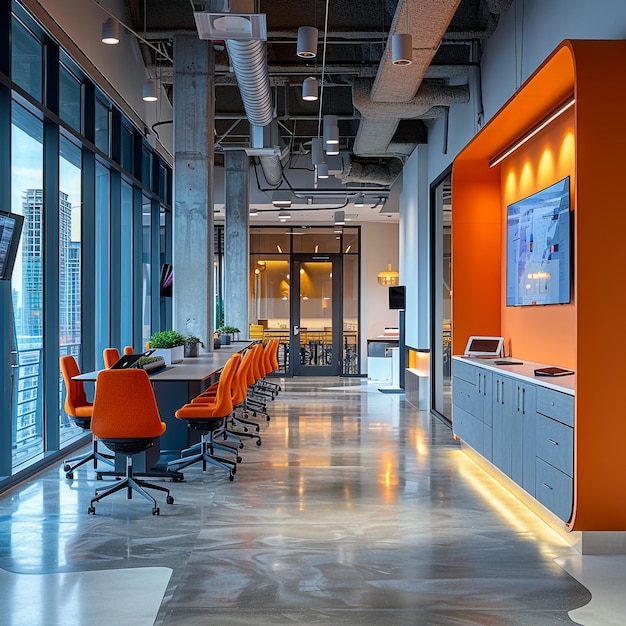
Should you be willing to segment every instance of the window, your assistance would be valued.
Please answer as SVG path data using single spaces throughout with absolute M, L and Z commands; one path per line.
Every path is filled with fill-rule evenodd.
M 16 467 L 43 452 L 44 441 L 43 420 L 43 252 L 43 123 L 14 102 L 12 118 L 11 169 L 12 199 L 11 210 L 26 217 L 11 284 L 14 322 L 12 348 L 16 352 L 17 374 L 13 376 L 12 411 L 12 466 Z
M 43 68 L 43 47 L 41 42 L 14 17 L 12 24 L 11 72 L 13 81 L 25 90 L 38 101 L 42 102 Z
M 61 64 L 59 68 L 59 117 L 76 130 L 80 132 L 82 129 L 82 86 L 78 79 L 63 65 Z
M 95 144 L 98 149 L 108 155 L 110 154 L 110 111 L 108 107 L 98 99 L 95 100 Z

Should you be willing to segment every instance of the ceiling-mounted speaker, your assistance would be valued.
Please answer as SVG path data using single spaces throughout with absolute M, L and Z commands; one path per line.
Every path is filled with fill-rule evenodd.
M 303 26 L 298 29 L 297 48 L 297 56 L 304 58 L 313 58 L 317 56 L 318 34 L 318 28 L 307 26 Z

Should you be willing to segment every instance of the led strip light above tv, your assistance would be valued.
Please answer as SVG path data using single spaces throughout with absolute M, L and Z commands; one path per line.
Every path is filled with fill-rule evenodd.
M 520 138 L 498 155 L 489 161 L 490 169 L 500 163 L 552 122 L 575 104 L 575 99 L 573 94 Z

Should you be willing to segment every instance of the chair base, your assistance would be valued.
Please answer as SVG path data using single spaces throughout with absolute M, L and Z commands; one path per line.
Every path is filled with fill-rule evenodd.
M 112 466 L 115 464 L 113 463 L 114 455 L 104 454 L 97 451 L 97 441 L 94 437 L 92 444 L 92 450 L 90 453 L 69 459 L 65 460 L 64 459 L 63 470 L 66 474 L 67 479 L 73 479 L 73 472 L 79 467 L 93 460 L 94 462 L 94 469 L 97 469 L 97 463 L 100 461 Z
M 167 493 L 166 504 L 173 504 L 174 500 L 168 488 L 150 483 L 146 481 L 134 478 L 132 470 L 132 461 L 131 457 L 127 457 L 127 469 L 126 476 L 116 484 L 103 491 L 100 489 L 96 489 L 96 496 L 92 498 L 88 510 L 88 514 L 95 514 L 95 503 L 112 494 L 125 489 L 127 490 L 127 498 L 132 499 L 133 491 L 153 504 L 152 515 L 160 515 L 160 510 L 155 499 L 145 489 L 149 488 Z
M 229 471 L 229 480 L 232 481 L 237 469 L 237 463 L 242 459 L 238 456 L 236 461 L 222 458 L 215 455 L 214 450 L 215 444 L 212 439 L 212 432 L 207 434 L 203 434 L 200 446 L 200 451 L 196 454 L 189 455 L 173 460 L 168 463 L 168 469 L 176 470 L 180 470 L 198 462 L 202 462 L 202 470 L 206 471 L 207 464 L 211 464 L 220 467 Z

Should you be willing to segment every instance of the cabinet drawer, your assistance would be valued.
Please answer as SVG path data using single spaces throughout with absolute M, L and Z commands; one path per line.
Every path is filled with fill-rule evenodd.
M 536 491 L 535 496 L 537 500 L 561 519 L 566 522 L 570 519 L 572 510 L 573 496 L 573 479 L 547 463 L 538 457 L 536 460 Z
M 538 386 L 537 389 L 536 400 L 537 412 L 559 421 L 572 427 L 574 426 L 574 396 Z
M 476 384 L 477 366 L 471 363 L 457 359 L 453 359 L 452 364 L 452 375 L 471 383 Z
M 573 429 L 559 422 L 541 415 L 537 415 L 536 434 L 536 455 L 553 466 L 573 478 L 573 459 L 574 433 Z
M 477 395 L 477 389 L 476 385 L 454 376 L 452 383 L 452 400 L 453 404 L 458 405 L 471 414 L 476 417 L 482 403 L 482 398 Z

